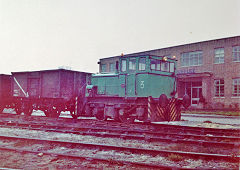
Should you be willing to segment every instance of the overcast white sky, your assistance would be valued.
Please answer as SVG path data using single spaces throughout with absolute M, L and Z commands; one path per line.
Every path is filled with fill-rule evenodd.
M 136 52 L 201 41 L 240 35 L 240 0 L 0 0 L 0 73 L 9 73 L 12 71 L 27 71 L 47 69 L 55 69 L 62 65 L 69 66 L 74 70 L 93 72 L 98 72 L 98 66 L 97 62 L 101 58 Z

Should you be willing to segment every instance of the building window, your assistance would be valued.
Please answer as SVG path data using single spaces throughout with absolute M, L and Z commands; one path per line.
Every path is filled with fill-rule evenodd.
M 224 80 L 222 79 L 218 80 L 216 80 L 214 81 L 215 93 L 215 97 L 224 97 Z
M 125 72 L 127 67 L 127 64 L 126 60 L 122 60 L 121 71 L 124 72 Z
M 238 79 L 233 79 L 233 96 L 236 96 L 240 97 L 240 78 L 236 78 Z
M 215 49 L 215 53 L 214 62 L 215 64 L 224 63 L 224 48 L 217 48 L 219 49 Z
M 140 58 L 139 61 L 139 70 L 142 71 L 146 70 L 146 58 Z
M 106 72 L 106 64 L 101 64 L 101 72 Z
M 110 72 L 115 72 L 114 63 L 110 63 Z
M 136 58 L 131 58 L 129 61 L 129 71 L 131 72 L 136 70 Z
M 182 53 L 181 56 L 181 66 L 197 66 L 202 65 L 203 61 L 202 63 L 203 58 L 202 55 L 202 51 L 194 51 L 196 52 L 192 52 Z
M 240 62 L 240 46 L 234 46 L 233 49 L 233 55 L 232 53 L 233 57 L 233 61 L 235 61 Z

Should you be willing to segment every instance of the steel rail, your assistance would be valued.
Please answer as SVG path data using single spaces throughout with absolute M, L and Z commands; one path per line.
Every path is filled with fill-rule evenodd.
M 149 163 L 133 162 L 135 161 L 118 160 L 106 158 L 95 157 L 74 155 L 75 154 L 65 154 L 57 153 L 42 151 L 34 151 L 27 149 L 18 149 L 11 147 L 4 147 L 0 146 L 0 150 L 13 151 L 23 153 L 28 153 L 37 154 L 41 153 L 44 155 L 55 156 L 61 158 L 81 159 L 82 159 L 90 161 L 98 161 L 105 162 L 113 164 L 114 163 L 120 165 L 118 164 L 126 165 L 139 166 L 151 168 L 161 169 L 172 170 L 191 169 L 193 168 L 183 168 L 175 166 L 169 166 L 158 164 Z
M 182 135 L 177 134 L 175 135 L 176 136 L 167 134 L 161 136 L 165 136 L 166 137 L 146 136 L 141 134 L 144 134 L 140 132 L 139 131 L 140 135 L 134 135 L 123 133 L 111 133 L 114 132 L 122 132 L 117 130 L 116 131 L 107 129 L 102 129 L 100 130 L 113 131 L 111 132 L 105 133 L 107 132 L 92 132 L 88 130 L 93 130 L 90 128 L 83 128 L 87 131 L 82 132 L 82 131 L 75 130 L 55 129 L 57 128 L 50 129 L 46 129 L 45 127 L 43 128 L 30 128 L 28 129 L 35 130 L 39 130 L 49 132 L 67 133 L 83 135 L 87 135 L 99 137 L 104 137 L 119 138 L 127 140 L 133 139 L 137 140 L 141 140 L 151 142 L 165 142 L 178 143 L 193 144 L 203 146 L 210 146 L 208 145 L 227 147 L 239 147 L 240 145 L 240 139 L 238 143 L 234 142 L 222 142 L 210 141 L 200 140 L 196 140 L 180 138 L 178 137 Z M 224 140 L 228 139 L 229 138 L 220 137 Z M 202 136 L 203 138 L 207 137 L 208 139 L 208 136 Z M 170 136 L 174 136 L 174 138 L 170 138 Z M 200 139 L 200 136 L 196 136 L 199 137 Z M 192 138 L 192 136 L 189 137 Z M 213 136 L 210 137 L 213 138 Z M 1 128 L 1 124 L 0 126 Z
M 239 119 L 239 116 L 231 116 L 217 115 L 211 114 L 213 115 L 207 114 L 203 115 L 205 114 L 195 114 L 187 113 L 183 113 L 180 115 L 187 117 L 194 117 L 209 118 L 216 118 L 223 119 L 221 118 L 233 119 L 237 119 L 235 118 Z
M 188 143 L 190 137 L 190 139 L 194 138 L 202 141 L 204 142 L 199 142 L 203 144 L 205 142 L 201 139 L 205 139 L 207 138 L 211 140 L 228 140 L 228 142 L 225 142 L 227 146 L 228 144 L 231 146 L 236 145 L 236 143 L 230 143 L 229 144 L 229 140 L 232 141 L 240 142 L 240 137 L 230 136 L 212 136 L 211 134 L 207 135 L 186 134 L 179 133 L 161 132 L 153 132 L 145 130 L 126 130 L 114 128 L 109 129 L 111 128 L 83 127 L 77 127 L 79 128 L 73 127 L 64 127 L 49 125 L 37 124 L 31 125 L 23 123 L 15 123 L 13 122 L 9 123 L 9 122 L 3 125 L 0 124 L 0 127 L 4 127 L 4 125 L 9 126 L 25 128 L 33 130 L 41 130 L 55 132 L 73 133 L 78 134 L 86 135 L 90 134 L 90 131 L 99 132 L 99 131 L 104 132 L 116 132 L 126 136 L 128 133 L 129 137 L 131 133 L 138 134 L 151 135 L 153 136 L 146 136 L 145 139 L 154 140 L 152 141 L 162 140 L 159 136 L 163 136 L 166 138 L 161 138 L 163 139 L 174 137 L 174 138 L 175 139 L 171 138 L 173 141 L 176 140 Z M 211 142 L 214 144 L 219 144 L 216 142 Z M 70 128 L 71 130 L 67 129 L 65 128 Z M 95 133 L 91 132 L 93 136 L 93 134 Z M 193 142 L 197 140 L 192 140 Z
M 174 154 L 192 158 L 200 158 L 219 160 L 224 160 L 232 162 L 239 162 L 240 160 L 240 155 L 229 155 L 217 154 L 203 153 L 191 152 L 179 151 L 161 150 L 147 149 L 131 147 L 126 147 L 113 145 L 99 144 L 95 143 L 77 142 L 68 141 L 54 140 L 35 138 L 30 138 L 11 136 L 5 136 L 1 135 L 0 138 L 5 139 L 18 140 L 22 140 L 38 142 L 44 142 L 58 144 L 67 144 L 67 146 L 71 145 L 76 147 L 77 146 L 95 148 L 106 149 L 110 150 L 125 151 L 130 151 L 133 153 L 141 153 L 155 156 L 158 155 L 165 155 Z
M 156 130 L 156 131 L 160 130 L 167 131 L 178 131 L 192 133 L 205 134 L 209 134 L 209 133 L 221 136 L 227 136 L 231 135 L 231 136 L 235 135 L 236 136 L 240 136 L 240 129 L 234 128 L 229 129 L 213 128 L 201 127 L 197 127 L 182 125 L 159 124 L 151 123 L 135 122 L 135 123 L 131 125 L 139 125 L 144 127 L 148 126 L 148 129 Z M 67 118 L 57 118 L 59 119 L 50 118 L 39 116 L 26 117 L 22 116 L 26 121 L 31 118 L 32 119 L 36 119 L 34 118 L 40 119 L 44 119 L 44 121 L 48 120 L 49 121 L 64 121 L 77 123 L 78 122 L 84 123 L 83 122 L 89 122 L 93 121 L 98 125 L 104 125 L 112 126 L 116 127 L 116 126 L 120 127 L 124 127 L 129 128 L 130 125 L 112 121 L 102 121 L 90 119 L 79 119 L 75 120 Z M 17 115 L 15 116 L 20 116 L 18 115 Z M 13 115 L 12 113 L 11 116 Z

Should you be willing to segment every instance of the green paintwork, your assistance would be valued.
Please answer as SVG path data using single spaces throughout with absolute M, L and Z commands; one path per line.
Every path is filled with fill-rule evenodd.
M 97 93 L 100 95 L 112 96 L 127 97 L 146 97 L 151 96 L 157 99 L 161 94 L 165 94 L 169 97 L 171 97 L 170 93 L 174 90 L 176 90 L 175 77 L 174 73 L 175 73 L 176 68 L 172 69 L 172 72 L 166 72 L 158 70 L 152 70 L 150 67 L 150 60 L 157 59 L 157 62 L 162 62 L 162 57 L 152 56 L 138 56 L 134 57 L 120 57 L 119 72 L 114 74 L 100 74 L 92 75 L 92 85 L 97 87 Z M 136 71 L 129 71 L 129 60 L 134 58 L 136 59 Z M 146 58 L 146 65 L 145 70 L 139 70 L 139 62 L 140 58 Z M 126 60 L 127 66 L 125 71 L 121 71 L 122 64 L 122 60 Z M 167 59 L 169 60 L 167 62 L 175 63 L 176 67 L 176 60 Z

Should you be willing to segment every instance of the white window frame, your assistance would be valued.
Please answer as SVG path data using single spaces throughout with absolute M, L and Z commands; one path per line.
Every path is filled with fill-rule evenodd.
M 170 71 L 172 74 L 175 70 L 175 63 L 171 62 L 170 63 Z
M 240 97 L 240 78 L 235 78 L 234 80 L 233 78 L 232 87 L 233 87 L 232 90 L 232 96 L 235 97 Z
M 110 63 L 109 66 L 109 71 L 111 72 L 115 72 L 114 63 Z
M 127 60 L 125 59 L 124 58 L 121 62 L 121 70 L 122 72 L 126 72 L 127 70 Z
M 201 51 L 193 51 L 195 52 L 190 52 L 182 53 L 181 56 L 181 65 L 182 67 L 195 66 L 199 66 L 203 64 L 203 54 L 202 56 L 203 52 Z
M 166 72 L 170 72 L 169 69 L 170 71 L 170 66 L 169 62 L 161 62 L 161 71 Z
M 215 53 L 214 58 L 214 64 L 219 64 L 224 63 L 224 48 L 216 48 L 214 51 L 214 55 Z
M 146 58 L 144 57 L 140 57 L 139 59 L 138 70 L 141 71 L 145 71 L 146 69 Z M 140 60 L 144 60 L 144 64 L 142 61 Z
M 233 62 L 240 62 L 240 46 L 234 46 L 232 50 L 232 54 Z
M 129 71 L 131 72 L 132 71 L 136 71 L 136 58 L 130 58 L 129 61 Z
M 217 97 L 224 97 L 224 79 L 216 79 L 218 80 L 214 80 L 214 96 Z

